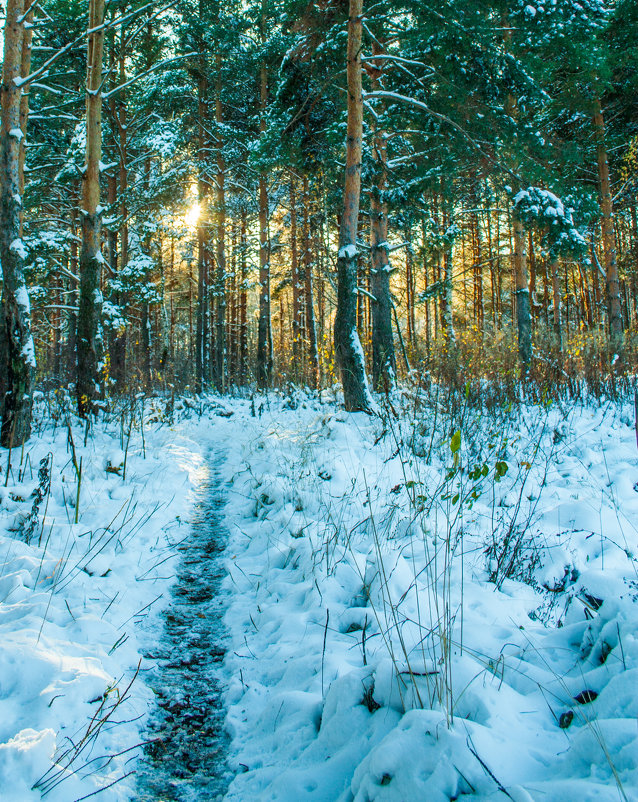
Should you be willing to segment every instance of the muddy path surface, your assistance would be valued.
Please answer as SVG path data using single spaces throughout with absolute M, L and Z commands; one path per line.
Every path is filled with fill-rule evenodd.
M 198 492 L 198 500 L 193 514 L 190 535 L 179 547 L 182 553 L 171 601 L 164 613 L 164 631 L 157 648 L 146 656 L 158 662 L 147 681 L 156 694 L 157 708 L 151 716 L 146 736 L 150 742 L 139 762 L 136 801 L 211 802 L 222 799 L 232 778 L 225 761 L 229 740 L 224 728 L 224 712 L 221 698 L 223 687 L 222 664 L 225 652 L 226 633 L 223 624 L 225 602 L 221 587 L 224 576 L 223 559 L 227 538 L 223 512 L 225 498 L 220 469 L 222 455 L 212 455 L 207 462 L 208 469 Z

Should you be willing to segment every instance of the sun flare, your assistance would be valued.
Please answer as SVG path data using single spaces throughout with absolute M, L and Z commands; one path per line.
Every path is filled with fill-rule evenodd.
M 195 228 L 199 220 L 201 212 L 200 205 L 199 203 L 194 203 L 189 209 L 184 217 L 186 224 L 189 228 Z

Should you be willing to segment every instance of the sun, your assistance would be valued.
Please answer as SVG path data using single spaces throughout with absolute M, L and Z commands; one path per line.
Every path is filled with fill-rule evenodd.
M 190 228 L 196 228 L 201 214 L 201 209 L 200 204 L 196 202 L 189 208 L 184 218 L 187 226 Z

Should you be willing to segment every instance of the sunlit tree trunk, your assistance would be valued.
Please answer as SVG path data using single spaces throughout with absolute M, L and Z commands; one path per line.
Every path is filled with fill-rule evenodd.
M 306 333 L 308 344 L 308 352 L 310 367 L 309 383 L 312 389 L 318 389 L 319 383 L 319 360 L 313 298 L 313 264 L 310 209 L 311 203 L 308 179 L 304 174 L 303 183 L 303 257 L 305 284 L 305 315 Z
M 361 174 L 363 111 L 361 59 L 363 0 L 350 0 L 349 11 L 347 57 L 347 83 L 348 87 L 346 161 L 344 203 L 339 235 L 337 306 L 334 330 L 335 352 L 341 375 L 345 406 L 348 411 L 369 410 L 372 404 L 365 371 L 364 356 L 357 330 L 357 239 L 361 184 Z
M 606 282 L 606 291 L 609 320 L 610 345 L 613 352 L 620 355 L 622 350 L 623 325 L 621 307 L 620 284 L 616 256 L 614 214 L 611 190 L 607 152 L 605 141 L 605 127 L 600 102 L 597 100 L 593 119 L 597 148 L 597 161 L 600 195 L 602 238 Z
M 21 218 L 22 212 L 21 145 L 28 109 L 23 107 L 24 116 L 21 120 L 21 106 L 22 92 L 15 82 L 21 75 L 25 40 L 24 19 L 24 0 L 7 0 L 4 35 L 4 62 L 2 82 L 2 110 L 0 130 L 0 257 L 3 273 L 3 288 L 1 306 L 0 352 L 2 356 L 0 388 L 3 392 L 2 419 L 0 442 L 5 447 L 24 443 L 30 437 L 33 377 L 35 365 L 35 354 L 31 328 L 30 304 L 24 274 L 24 247 L 21 237 Z
M 100 169 L 102 138 L 102 71 L 104 30 L 100 27 L 104 20 L 104 0 L 89 0 L 89 26 L 86 92 L 86 155 L 83 182 L 81 217 L 82 239 L 80 258 L 80 289 L 77 346 L 78 367 L 76 388 L 79 414 L 84 417 L 94 408 L 94 402 L 101 394 L 103 346 L 102 333 L 102 305 L 101 282 L 103 259 L 100 247 L 101 213 L 100 200 Z

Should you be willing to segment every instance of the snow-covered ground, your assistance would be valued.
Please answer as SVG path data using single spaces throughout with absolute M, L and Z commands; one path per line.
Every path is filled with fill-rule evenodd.
M 135 799 L 133 770 L 152 694 L 143 682 L 151 661 L 140 657 L 157 636 L 199 472 L 210 445 L 225 451 L 229 641 L 225 665 L 231 767 L 237 772 L 226 799 L 346 802 L 449 800 L 465 795 L 487 800 L 630 800 L 638 797 L 638 571 L 638 453 L 631 406 L 537 406 L 479 414 L 464 403 L 403 393 L 377 417 L 344 413 L 327 397 L 323 403 L 300 396 L 203 403 L 165 416 L 166 401 L 139 401 L 129 441 L 130 414 L 96 425 L 84 445 L 82 428 L 72 425 L 77 464 L 83 458 L 78 523 L 74 523 L 77 482 L 64 415 L 55 424 L 41 409 L 43 426 L 23 455 L 13 452 L 13 471 L 2 494 L 0 601 L 0 798 L 10 800 L 46 799 L 68 802 L 115 783 L 98 795 L 101 800 Z M 31 519 L 39 461 L 52 453 L 52 485 Z

